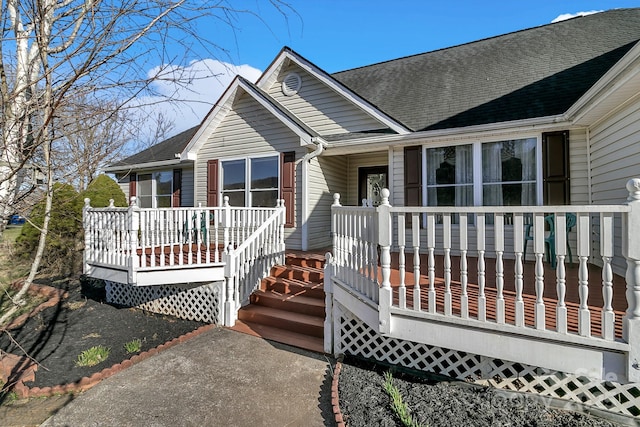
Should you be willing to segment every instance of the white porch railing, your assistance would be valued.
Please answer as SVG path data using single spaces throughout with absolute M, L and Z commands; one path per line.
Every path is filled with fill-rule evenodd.
M 194 281 L 195 276 L 183 276 L 185 269 L 193 269 L 224 266 L 223 253 L 226 248 L 235 248 L 241 245 L 272 216 L 284 208 L 280 206 L 275 208 L 246 208 L 229 206 L 227 196 L 222 207 L 140 209 L 136 203 L 136 198 L 132 196 L 130 206 L 126 208 L 109 207 L 105 208 L 91 208 L 89 199 L 85 199 L 83 218 L 85 234 L 84 273 L 106 276 L 101 278 L 137 285 L 142 284 L 160 284 L 155 282 L 172 283 Z M 177 273 L 174 281 L 167 276 L 155 275 L 151 283 L 138 282 L 138 273 L 149 272 L 157 273 L 171 270 Z M 201 280 L 213 280 L 204 276 Z M 126 272 L 126 280 L 121 279 Z
M 249 297 L 258 287 L 261 279 L 267 276 L 273 266 L 284 261 L 284 235 L 285 213 L 284 200 L 280 200 L 275 210 L 271 210 L 271 215 L 263 219 L 260 226 L 238 246 L 229 245 L 223 256 L 225 264 L 226 298 L 224 311 L 225 315 L 224 321 L 226 326 L 233 326 L 237 317 L 237 312 L 241 305 L 247 303 Z
M 341 207 L 337 194 L 332 207 L 334 255 L 332 261 L 332 281 L 360 300 L 377 308 L 379 321 L 374 327 L 382 334 L 403 339 L 427 340 L 429 344 L 482 354 L 570 372 L 580 351 L 589 352 L 591 359 L 584 364 L 590 375 L 605 376 L 604 370 L 613 369 L 629 382 L 640 382 L 640 194 L 640 178 L 627 183 L 629 194 L 628 204 L 608 206 L 457 207 L 393 207 L 388 203 L 389 191 L 383 189 L 383 203 L 377 208 Z M 544 293 L 545 216 L 552 214 L 556 232 L 554 241 L 557 263 L 555 271 L 555 305 L 550 307 L 543 297 Z M 621 248 L 626 267 L 626 314 L 623 319 L 616 319 L 612 304 L 614 296 L 613 276 L 614 248 Z M 566 214 L 574 214 L 577 220 L 576 229 L 569 237 L 578 266 L 577 283 L 567 283 L 566 267 L 567 245 Z M 577 333 L 568 331 L 566 295 L 569 287 L 577 287 L 579 301 Z M 524 279 L 533 281 L 535 291 L 534 326 L 525 325 Z M 528 227 L 532 241 L 534 270 L 533 277 L 523 277 L 525 232 Z M 507 314 L 504 289 L 506 271 L 512 271 L 515 296 L 513 312 Z M 474 291 L 474 314 L 470 313 L 469 274 L 471 268 L 477 279 Z M 595 261 L 602 265 L 602 277 L 589 278 L 588 264 Z M 589 292 L 601 292 L 603 303 L 598 309 L 589 304 Z M 492 289 L 487 293 L 487 261 L 495 262 L 495 277 L 491 277 Z M 601 319 L 601 333 L 593 334 L 591 318 L 595 310 Z M 392 251 L 397 258 L 397 283 L 391 283 Z M 422 254 L 426 258 L 427 286 L 420 281 Z M 623 339 L 615 337 L 615 327 L 622 321 Z M 547 313 L 553 313 L 555 326 L 550 327 Z M 451 270 L 457 270 L 459 281 L 453 283 Z M 459 258 L 459 265 L 452 266 L 453 255 Z M 469 258 L 473 255 L 477 265 L 470 267 Z M 407 254 L 412 258 L 412 265 L 406 266 Z M 436 266 L 443 276 L 436 279 Z M 435 265 L 440 256 L 442 265 Z M 489 314 L 487 306 L 495 308 Z

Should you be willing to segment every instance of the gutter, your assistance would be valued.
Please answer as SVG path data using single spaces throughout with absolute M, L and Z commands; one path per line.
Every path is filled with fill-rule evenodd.
M 315 150 L 304 155 L 302 159 L 302 198 L 301 215 L 302 219 L 301 234 L 302 234 L 301 238 L 302 250 L 304 251 L 308 250 L 309 244 L 309 233 L 308 229 L 309 211 L 309 165 L 311 160 L 321 155 L 327 146 L 327 142 L 318 137 L 312 137 L 311 142 L 316 145 Z

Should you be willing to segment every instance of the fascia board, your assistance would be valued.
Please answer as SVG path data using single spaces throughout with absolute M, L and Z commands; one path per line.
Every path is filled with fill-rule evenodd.
M 446 141 L 454 139 L 472 139 L 485 138 L 489 135 L 498 137 L 503 136 L 508 136 L 514 133 L 529 132 L 542 132 L 573 127 L 571 122 L 565 120 L 564 116 L 551 116 L 540 118 L 530 119 L 460 128 L 437 130 L 416 132 L 405 135 L 378 135 L 370 137 L 339 141 L 330 141 L 330 147 L 336 150 L 351 146 L 371 144 L 404 145 L 408 145 L 427 142 Z
M 103 169 L 104 172 L 113 173 L 120 171 L 125 171 L 155 168 L 169 166 L 174 166 L 179 165 L 184 162 L 180 159 L 176 158 L 175 160 L 168 160 L 127 165 L 114 166 L 110 166 Z
M 568 119 L 577 122 L 589 112 L 595 108 L 609 96 L 640 73 L 640 42 L 638 42 L 582 96 L 568 109 L 565 115 Z

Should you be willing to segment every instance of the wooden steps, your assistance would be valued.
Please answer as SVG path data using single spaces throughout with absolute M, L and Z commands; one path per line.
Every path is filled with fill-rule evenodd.
M 323 339 L 324 331 L 325 307 L 323 284 L 324 277 L 323 273 L 324 255 L 298 252 L 286 255 L 286 265 L 274 266 L 269 277 L 262 280 L 260 289 L 250 295 L 250 303 L 239 310 L 236 325 L 230 329 L 316 352 L 323 352 L 324 343 Z

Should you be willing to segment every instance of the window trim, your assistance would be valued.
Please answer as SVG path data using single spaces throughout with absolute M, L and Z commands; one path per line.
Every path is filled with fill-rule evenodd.
M 269 189 L 269 191 L 277 190 L 278 197 L 276 198 L 281 199 L 281 187 L 280 182 L 282 173 L 281 168 L 280 153 L 275 153 L 271 154 L 265 154 L 249 156 L 221 158 L 219 160 L 218 176 L 219 188 L 218 192 L 219 204 L 221 207 L 223 204 L 223 199 L 225 191 L 224 186 L 224 163 L 229 162 L 243 160 L 245 163 L 245 171 L 244 206 L 251 207 L 251 194 L 252 190 L 251 183 L 251 169 L 249 161 L 255 159 L 272 158 L 276 160 L 277 168 L 277 181 L 278 185 L 274 188 Z M 261 189 L 266 191 L 268 189 Z
M 542 149 L 542 134 L 531 134 L 515 135 L 503 138 L 490 138 L 486 137 L 452 143 L 451 141 L 437 144 L 422 144 L 422 206 L 430 206 L 428 203 L 428 189 L 434 186 L 427 186 L 428 173 L 427 150 L 433 148 L 440 148 L 444 146 L 472 145 L 473 183 L 473 206 L 483 206 L 483 188 L 484 184 L 482 174 L 482 148 L 483 144 L 501 142 L 515 140 L 536 139 L 535 165 L 536 175 L 535 181 L 536 203 L 537 207 L 543 205 L 543 190 Z M 469 185 L 467 184 L 454 184 L 457 185 Z
M 169 197 L 170 202 L 172 209 L 174 206 L 174 200 L 173 200 L 175 191 L 174 174 L 174 169 L 157 169 L 159 170 L 141 171 L 136 172 L 136 197 L 138 201 L 138 206 L 140 206 L 140 202 L 139 202 L 141 194 L 140 183 L 140 176 L 151 175 L 151 195 L 150 195 L 152 203 L 151 209 L 158 209 L 157 204 L 157 197 L 159 196 L 157 193 L 157 181 L 155 177 L 156 174 L 166 173 L 169 174 L 171 180 L 170 184 L 171 192 L 167 194 L 162 194 L 163 197 Z M 143 197 L 148 197 L 150 196 L 143 195 Z

